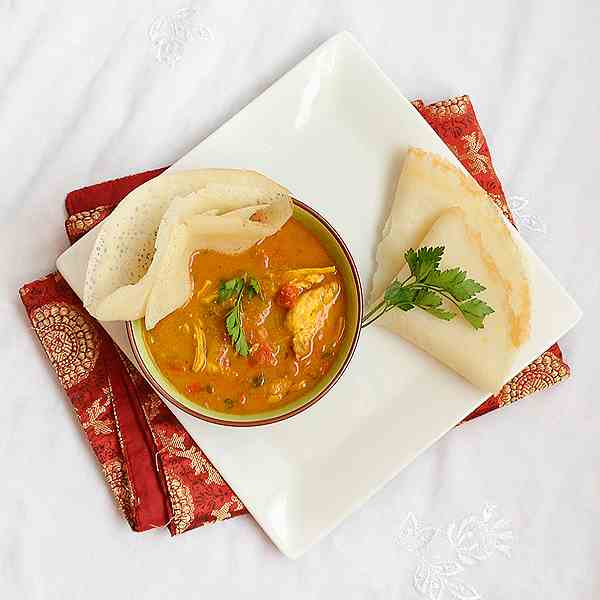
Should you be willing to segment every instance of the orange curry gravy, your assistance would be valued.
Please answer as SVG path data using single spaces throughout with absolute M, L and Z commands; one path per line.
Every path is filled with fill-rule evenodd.
M 195 402 L 217 411 L 235 414 L 251 414 L 271 409 L 290 402 L 309 391 L 328 371 L 334 359 L 344 332 L 346 304 L 343 282 L 338 273 L 290 273 L 292 270 L 336 266 L 318 239 L 293 217 L 280 231 L 241 254 L 232 256 L 209 251 L 198 252 L 193 258 L 191 268 L 194 285 L 194 294 L 187 304 L 159 322 L 153 330 L 145 332 L 148 346 L 158 367 L 180 392 Z M 243 298 L 243 325 L 250 350 L 247 358 L 236 353 L 225 328 L 225 318 L 234 304 L 233 298 L 219 304 L 217 293 L 220 282 L 244 275 L 257 278 L 262 289 L 263 297 Z M 297 356 L 295 341 L 287 311 L 306 306 L 309 296 L 298 306 L 302 296 L 310 293 L 322 308 L 324 302 L 328 304 L 324 323 L 309 340 L 307 356 Z M 198 325 L 205 334 L 206 362 L 202 369 L 193 371 L 197 348 Z M 316 297 L 320 290 L 334 290 L 334 300 Z M 296 310 L 296 323 L 311 319 Z

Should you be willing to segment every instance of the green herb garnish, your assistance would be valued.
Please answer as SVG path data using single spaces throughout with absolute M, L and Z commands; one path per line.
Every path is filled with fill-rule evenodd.
M 244 293 L 249 300 L 257 295 L 263 299 L 262 290 L 259 281 L 255 278 L 245 274 L 241 277 L 237 277 L 220 283 L 217 296 L 217 302 L 221 303 L 234 298 L 234 304 L 231 310 L 226 314 L 225 323 L 226 330 L 231 339 L 233 345 L 236 352 L 242 356 L 247 357 L 249 353 L 249 347 L 245 334 L 243 324 L 243 301 Z
M 440 319 L 451 321 L 456 315 L 454 311 L 449 310 L 444 300 L 457 308 L 460 313 L 475 329 L 483 329 L 485 317 L 494 312 L 493 308 L 474 296 L 486 288 L 473 279 L 468 278 L 466 272 L 457 267 L 442 271 L 438 269 L 445 247 L 439 247 L 424 247 L 416 251 L 411 248 L 405 254 L 405 259 L 410 269 L 410 275 L 402 282 L 395 280 L 385 291 L 383 300 L 365 315 L 362 322 L 363 327 L 367 326 L 393 307 L 407 312 L 417 307 Z
M 253 277 L 249 277 L 247 285 L 247 293 L 249 300 L 256 295 L 260 297 L 260 298 L 264 300 L 264 298 L 261 286 L 258 280 Z
M 222 303 L 233 297 L 237 297 L 243 290 L 245 286 L 245 279 L 242 277 L 238 277 L 225 281 L 221 281 L 218 289 L 217 298 L 218 303 Z

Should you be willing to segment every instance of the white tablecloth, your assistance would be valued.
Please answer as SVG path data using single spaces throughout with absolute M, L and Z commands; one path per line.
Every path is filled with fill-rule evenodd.
M 600 416 L 596 350 L 600 328 L 600 237 L 598 233 L 598 143 L 600 139 L 600 5 L 594 1 L 474 2 L 258 1 L 188 2 L 195 11 L 178 16 L 196 21 L 198 35 L 177 46 L 164 37 L 172 17 L 182 5 L 165 1 L 43 2 L 31 0 L 0 1 L 0 160 L 2 179 L 0 202 L 0 280 L 2 311 L 0 335 L 2 493 L 0 497 L 0 598 L 238 598 L 467 598 L 588 599 L 600 597 Z M 69 189 L 170 163 L 222 123 L 322 41 L 342 28 L 352 31 L 406 95 L 431 101 L 463 93 L 470 94 L 493 152 L 496 169 L 519 211 L 531 244 L 579 302 L 586 316 L 561 342 L 573 370 L 572 378 L 552 389 L 481 418 L 448 434 L 314 549 L 294 563 L 280 554 L 248 516 L 170 538 L 164 529 L 135 536 L 119 514 L 57 382 L 28 326 L 17 292 L 19 285 L 52 270 L 56 256 L 66 247 L 62 201 Z

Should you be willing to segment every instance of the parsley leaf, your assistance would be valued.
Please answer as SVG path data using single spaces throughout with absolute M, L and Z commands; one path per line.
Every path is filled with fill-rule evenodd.
M 466 277 L 466 273 L 457 267 L 457 268 L 448 269 L 443 271 L 437 270 L 432 271 L 427 278 L 426 283 L 432 286 L 440 287 L 446 290 L 462 283 Z
M 485 287 L 476 281 L 467 277 L 466 272 L 458 268 L 454 268 L 443 271 L 435 270 L 430 272 L 425 281 L 428 285 L 440 288 L 452 295 L 454 299 L 460 302 L 470 299 L 478 293 L 485 290 Z
M 243 328 L 241 293 L 235 303 L 235 305 L 227 315 L 225 321 L 226 330 L 230 337 L 236 352 L 244 357 L 248 356 L 249 349 Z
M 485 290 L 486 288 L 476 281 L 468 278 L 459 285 L 453 286 L 450 292 L 455 299 L 460 302 L 467 300 L 474 297 L 478 293 Z
M 410 276 L 403 281 L 395 281 L 386 289 L 383 299 L 363 317 L 362 327 L 367 326 L 393 307 L 407 312 L 417 307 L 437 318 L 450 321 L 458 314 L 448 309 L 444 301 L 456 307 L 470 325 L 477 330 L 483 328 L 484 318 L 495 311 L 483 301 L 474 297 L 480 292 L 486 289 L 482 284 L 468 277 L 466 272 L 458 267 L 442 270 L 439 267 L 445 248 L 440 247 L 423 247 L 416 251 L 411 248 L 405 254 L 405 259 L 410 270 Z
M 456 314 L 443 308 L 440 308 L 443 303 L 442 297 L 436 292 L 423 288 L 418 291 L 415 300 L 415 305 L 436 317 L 445 320 L 452 320 Z
M 254 296 L 258 296 L 264 300 L 262 289 L 259 281 L 255 277 L 250 277 L 248 281 L 247 286 L 246 292 L 249 299 L 253 298 Z
M 415 303 L 418 307 L 427 309 L 428 308 L 435 308 L 439 307 L 442 303 L 442 299 L 439 294 L 426 288 L 418 289 L 415 299 Z
M 242 356 L 247 357 L 249 353 L 249 348 L 243 325 L 243 302 L 244 294 L 249 300 L 257 295 L 264 300 L 262 289 L 258 280 L 254 277 L 245 274 L 241 277 L 237 277 L 227 280 L 221 281 L 218 289 L 217 298 L 217 302 L 222 303 L 231 299 L 235 299 L 234 305 L 225 317 L 225 327 L 236 352 Z
M 220 283 L 217 294 L 217 302 L 222 303 L 233 297 L 237 296 L 243 289 L 245 282 L 242 277 L 237 277 L 229 280 L 225 280 Z
M 459 308 L 465 319 L 476 329 L 482 329 L 484 326 L 483 321 L 486 316 L 493 313 L 495 311 L 489 305 L 480 299 L 475 298 L 459 305 Z
M 411 310 L 414 306 L 414 302 L 417 291 L 402 286 L 400 282 L 395 281 L 387 289 L 384 296 L 386 302 L 390 305 L 406 311 Z
M 412 275 L 416 277 L 417 269 L 417 262 L 418 264 L 417 254 L 414 249 L 410 248 L 410 249 L 406 251 L 404 257 L 410 269 Z
M 431 271 L 437 269 L 444 251 L 444 247 L 422 247 L 416 253 L 411 247 L 405 254 L 405 258 L 411 271 L 411 275 L 419 282 L 425 280 Z
M 429 307 L 425 309 L 427 312 L 440 319 L 448 321 L 452 320 L 456 316 L 455 313 L 445 309 L 433 307 Z

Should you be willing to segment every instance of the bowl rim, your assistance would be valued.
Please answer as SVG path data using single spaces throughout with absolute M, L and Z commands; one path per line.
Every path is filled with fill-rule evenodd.
M 307 212 L 317 220 L 328 230 L 342 251 L 350 267 L 357 295 L 357 325 L 346 357 L 328 384 L 312 399 L 291 411 L 275 416 L 262 419 L 238 421 L 216 418 L 194 410 L 183 404 L 164 389 L 152 374 L 146 365 L 139 350 L 133 330 L 133 321 L 126 321 L 126 326 L 129 342 L 137 364 L 143 375 L 153 389 L 161 398 L 194 417 L 213 424 L 235 427 L 251 427 L 271 424 L 288 419 L 310 408 L 326 395 L 342 376 L 353 357 L 359 340 L 364 307 L 363 289 L 359 272 L 353 257 L 342 237 L 329 221 L 316 210 L 298 199 L 292 198 L 294 204 Z

